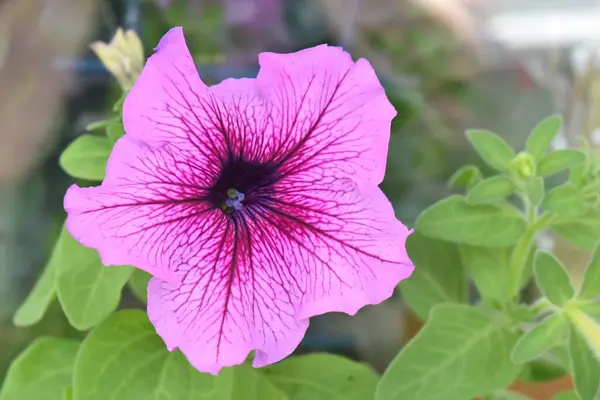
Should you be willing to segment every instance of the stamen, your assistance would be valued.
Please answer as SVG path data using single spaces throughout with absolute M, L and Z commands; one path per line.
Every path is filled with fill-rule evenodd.
M 240 192 L 235 189 L 228 189 L 227 191 L 227 195 L 228 199 L 225 200 L 225 206 L 231 209 L 236 210 L 241 210 L 243 207 L 242 201 L 246 198 L 245 197 L 244 193 Z

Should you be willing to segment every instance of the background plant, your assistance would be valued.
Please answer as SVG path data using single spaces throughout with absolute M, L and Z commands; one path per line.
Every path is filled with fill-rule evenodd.
M 413 276 L 399 286 L 403 297 L 417 314 L 427 322 L 424 328 L 398 355 L 379 382 L 376 399 L 468 399 L 481 396 L 491 399 L 524 398 L 505 389 L 518 380 L 547 381 L 569 373 L 574 377 L 575 392 L 559 396 L 591 400 L 597 399 L 600 388 L 600 248 L 597 243 L 600 237 L 599 170 L 598 160 L 582 140 L 580 149 L 547 151 L 561 128 L 562 118 L 553 115 L 539 123 L 530 134 L 524 150 L 517 153 L 496 134 L 483 130 L 468 130 L 467 138 L 481 158 L 497 172 L 486 179 L 473 165 L 463 166 L 451 178 L 449 184 L 464 191 L 441 200 L 422 212 L 416 222 L 416 233 L 408 239 L 408 252 L 417 267 Z M 552 254 L 539 250 L 536 238 L 549 229 L 575 246 L 594 250 L 581 288 L 574 288 L 562 263 Z M 531 302 L 525 302 L 521 291 L 533 281 L 541 294 Z M 546 191 L 547 179 L 555 175 L 563 179 L 563 183 Z M 476 302 L 469 302 L 468 286 L 471 281 L 476 292 Z
M 402 349 L 381 378 L 370 367 L 335 355 L 315 354 L 291 357 L 278 364 L 256 370 L 247 365 L 225 369 L 217 378 L 194 370 L 179 352 L 169 353 L 141 310 L 129 309 L 117 311 L 126 285 L 144 302 L 148 275 L 128 266 L 104 268 L 96 252 L 81 246 L 63 229 L 49 261 L 36 286 L 13 318 L 17 326 L 29 326 L 38 322 L 56 297 L 71 326 L 87 334 L 84 339 L 39 338 L 12 363 L 0 395 L 0 400 L 26 399 L 175 399 L 186 398 L 223 399 L 372 399 L 465 400 L 477 397 L 492 399 L 524 399 L 507 388 L 517 380 L 541 381 L 572 373 L 576 390 L 559 395 L 563 399 L 595 400 L 600 391 L 600 246 L 600 165 L 583 141 L 579 149 L 547 151 L 561 127 L 561 119 L 555 115 L 539 123 L 531 132 L 524 151 L 517 153 L 497 135 L 483 130 L 468 131 L 467 138 L 481 157 L 497 173 L 485 178 L 476 166 L 463 166 L 450 180 L 450 185 L 465 192 L 444 198 L 421 213 L 408 243 L 408 251 L 417 268 L 413 276 L 399 285 L 403 298 L 426 323 L 424 329 Z M 120 112 L 123 96 L 114 107 L 114 116 L 89 126 L 89 132 L 68 145 L 59 161 L 63 169 L 77 180 L 100 182 L 113 145 L 124 133 Z M 538 251 L 537 237 L 549 229 L 576 246 L 594 250 L 582 287 L 574 288 L 561 262 L 549 252 Z M 521 292 L 534 281 L 540 296 L 530 301 Z M 547 187 L 548 177 L 562 179 L 560 186 Z M 476 291 L 475 302 L 469 294 L 470 285 Z

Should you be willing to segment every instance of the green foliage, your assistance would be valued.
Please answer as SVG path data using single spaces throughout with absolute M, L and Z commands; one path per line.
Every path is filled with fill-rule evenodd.
M 564 367 L 569 365 L 568 355 L 566 354 L 566 350 L 562 350 L 565 354 L 565 360 L 560 359 L 555 355 L 556 349 L 564 349 L 560 346 L 558 346 L 542 354 L 541 357 L 524 365 L 524 371 L 519 375 L 519 380 L 532 383 L 540 383 L 555 380 L 564 376 L 567 374 L 567 369 Z
M 136 298 L 145 303 L 147 300 L 147 287 L 149 280 L 151 276 L 147 273 L 139 269 L 134 269 L 128 282 L 129 287 Z
M 223 399 L 232 398 L 226 396 L 233 379 L 230 375 L 217 378 L 211 375 L 198 373 L 194 369 L 180 352 L 169 352 L 142 311 L 127 310 L 115 313 L 90 333 L 83 342 L 75 364 L 73 380 L 73 394 L 75 400 L 103 400 L 107 399 L 122 400 L 174 400 L 192 398 L 217 398 L 216 393 L 221 394 Z
M 597 299 L 577 302 L 577 309 L 581 311 L 587 315 L 599 324 L 600 324 L 600 302 L 598 298 Z
M 600 294 L 600 242 L 596 247 L 589 264 L 586 269 L 583 282 L 580 290 L 578 296 L 579 299 L 584 300 L 590 300 L 594 298 Z
M 85 134 L 74 140 L 63 152 L 60 157 L 59 162 L 64 171 L 73 177 L 95 181 L 99 181 L 104 178 L 106 166 L 112 147 L 112 145 L 106 137 L 96 136 Z
M 57 265 L 57 289 L 58 297 L 64 312 L 72 326 L 80 330 L 87 330 L 102 321 L 116 309 L 120 301 L 122 289 L 131 275 L 132 271 L 131 267 L 107 267 L 103 265 L 96 250 L 84 247 L 75 241 L 64 227 L 54 251 Z
M 461 261 L 478 290 L 479 294 L 488 302 L 495 305 L 502 305 L 510 300 L 510 268 L 509 264 L 510 254 L 510 248 L 500 248 L 478 247 L 466 245 L 460 245 Z
M 409 236 L 406 244 L 408 253 L 416 268 L 411 278 L 401 282 L 399 288 L 404 299 L 411 308 L 422 320 L 426 320 L 431 309 L 436 305 L 442 303 L 467 303 L 467 287 L 457 248 L 454 244 L 427 237 L 417 231 Z
M 600 212 L 589 212 L 581 216 L 573 217 L 558 217 L 550 225 L 553 231 L 559 236 L 574 246 L 589 250 L 593 249 L 596 245 L 600 236 Z
M 56 272 L 58 268 L 57 261 L 57 252 L 54 251 L 49 261 L 42 272 L 32 291 L 31 291 L 22 305 L 17 310 L 13 318 L 14 326 L 23 327 L 34 325 L 42 319 L 52 301 L 56 296 Z
M 326 354 L 312 354 L 288 358 L 278 364 L 264 368 L 260 371 L 277 387 L 288 394 L 290 400 L 360 400 L 373 398 L 379 378 L 373 370 L 365 365 L 353 362 L 343 357 Z
M 536 325 L 522 336 L 519 339 L 512 351 L 511 356 L 512 361 L 519 364 L 534 360 L 539 357 L 545 352 L 557 345 L 564 342 L 568 329 L 568 324 L 565 316 L 561 313 L 556 313 L 546 318 L 540 323 Z
M 565 169 L 573 167 L 584 162 L 585 158 L 585 154 L 578 150 L 566 149 L 564 150 L 557 150 L 541 158 L 538 165 L 538 174 L 543 177 L 552 175 Z
M 403 349 L 381 379 L 377 392 L 377 399 L 423 398 L 446 399 L 468 399 L 478 395 L 496 399 L 513 398 L 513 394 L 492 385 L 478 391 L 468 386 L 491 379 L 492 374 L 481 376 L 485 363 L 470 360 L 472 348 L 482 358 L 486 350 L 473 345 L 464 350 L 459 343 L 471 343 L 464 337 L 481 338 L 475 331 L 466 334 L 459 329 L 464 326 L 474 329 L 479 325 L 464 315 L 484 315 L 496 327 L 504 326 L 512 341 L 503 361 L 495 361 L 497 365 L 512 366 L 517 372 L 522 365 L 519 379 L 536 382 L 554 379 L 572 370 L 574 375 L 579 374 L 578 392 L 583 400 L 594 398 L 600 378 L 600 371 L 594 351 L 598 351 L 600 330 L 600 257 L 597 249 L 588 267 L 581 290 L 577 295 L 565 268 L 552 254 L 535 251 L 537 233 L 550 229 L 574 245 L 589 249 L 596 247 L 600 236 L 600 169 L 596 157 L 588 148 L 548 151 L 561 126 L 561 117 L 553 116 L 539 123 L 529 136 L 525 150 L 517 154 L 498 135 L 485 131 L 468 131 L 467 136 L 483 160 L 500 172 L 485 179 L 476 167 L 466 166 L 458 170 L 449 181 L 450 187 L 466 190 L 466 196 L 455 195 L 442 199 L 421 213 L 415 226 L 424 249 L 419 254 L 409 247 L 409 254 L 416 264 L 415 283 L 405 300 L 423 319 L 429 309 L 433 308 L 423 331 Z M 459 303 L 456 298 L 443 300 L 445 289 L 460 287 L 447 269 L 454 263 L 457 277 L 465 274 L 471 278 L 481 298 L 477 308 L 447 303 Z M 536 282 L 544 297 L 530 305 L 520 304 L 519 290 L 531 275 L 534 269 Z M 544 178 L 564 170 L 570 171 L 568 180 L 546 191 Z M 460 264 L 451 253 L 437 250 L 445 242 L 459 244 Z M 454 307 L 464 307 L 462 318 L 455 316 L 456 324 L 444 326 L 445 319 Z M 523 200 L 520 210 L 507 202 L 515 197 Z M 461 365 L 455 364 L 450 349 L 461 353 Z M 569 320 L 578 326 L 578 336 L 569 333 Z M 497 347 L 503 346 L 497 335 L 487 339 Z M 573 307 L 578 307 L 583 316 L 573 320 Z M 411 278 L 399 285 L 404 296 L 404 287 L 411 288 Z M 426 272 L 428 281 L 416 273 L 421 266 Z M 436 246 L 427 245 L 427 238 L 437 239 Z M 453 339 L 435 335 L 438 329 Z M 418 377 L 417 371 L 428 371 Z M 481 368 L 475 372 L 475 364 Z
M 584 335 L 575 328 L 570 329 L 569 349 L 569 353 L 571 361 L 571 368 L 576 391 L 581 400 L 596 400 L 600 393 L 600 360 L 591 350 Z
M 515 156 L 514 150 L 498 135 L 492 132 L 484 130 L 469 130 L 466 134 L 467 138 L 483 160 L 492 167 L 500 171 L 507 171 L 512 160 Z
M 106 129 L 107 127 L 116 123 L 120 121 L 120 118 L 116 117 L 113 117 L 115 118 L 99 121 L 93 122 L 91 123 L 86 126 L 86 131 L 93 132 L 93 131 L 102 130 Z
M 68 339 L 56 338 L 38 338 L 22 353 L 13 361 L 9 369 L 0 393 L 0 400 L 63 400 L 66 388 L 71 384 L 73 368 L 79 345 L 77 341 Z
M 584 203 L 582 198 L 576 185 L 571 182 L 568 182 L 563 185 L 550 190 L 546 195 L 541 205 L 547 210 L 557 215 L 567 217 L 574 217 L 580 215 L 584 212 Z
M 551 400 L 581 400 L 580 398 L 575 391 L 564 391 L 554 396 Z
M 416 222 L 415 229 L 425 235 L 442 240 L 478 246 L 504 247 L 514 244 L 524 232 L 526 228 L 526 223 L 522 216 L 515 210 L 506 206 L 490 205 L 483 205 L 473 206 L 468 204 L 463 196 L 453 195 L 436 203 L 421 213 Z
M 503 400 L 530 400 L 530 397 L 524 395 L 519 393 L 507 391 L 505 391 L 501 393 L 494 397 L 494 399 Z
M 540 160 L 544 154 L 548 151 L 552 142 L 558 134 L 562 124 L 562 117 L 555 115 L 556 116 L 551 116 L 545 119 L 536 125 L 527 139 L 526 148 L 527 153 L 531 154 L 535 160 Z
M 499 201 L 505 200 L 516 188 L 514 183 L 508 176 L 495 176 L 493 177 L 482 180 L 470 189 L 465 199 L 467 203 L 474 205 L 492 203 L 496 203 Z
M 467 165 L 458 169 L 451 177 L 448 182 L 448 185 L 453 188 L 463 188 L 470 189 L 480 181 L 482 180 L 482 175 L 480 171 L 476 166 L 472 165 Z
M 287 394 L 273 384 L 270 380 L 247 364 L 226 369 L 221 372 L 215 383 L 215 387 L 213 391 L 204 395 L 206 397 L 217 400 L 235 400 L 239 399 L 260 400 L 289 400 L 290 398 Z M 180 397 L 173 397 L 174 400 Z
M 538 252 L 535 257 L 534 265 L 535 271 L 535 279 L 541 291 L 548 300 L 559 307 L 563 306 L 574 297 L 575 291 L 571 283 L 565 267 L 560 262 L 560 261 L 550 254 L 545 252 Z
M 158 399 L 267 400 L 373 399 L 468 400 L 479 396 L 487 399 L 522 400 L 527 398 L 506 389 L 517 379 L 534 382 L 550 380 L 571 372 L 577 392 L 564 392 L 562 399 L 596 400 L 600 387 L 600 164 L 585 142 L 579 149 L 553 151 L 549 149 L 563 122 L 557 115 L 538 123 L 529 136 L 524 150 L 517 152 L 495 133 L 479 130 L 467 131 L 467 138 L 483 160 L 499 172 L 486 177 L 472 164 L 461 168 L 449 179 L 449 186 L 464 192 L 441 199 L 421 213 L 406 244 L 407 252 L 416 267 L 413 275 L 398 286 L 404 300 L 426 325 L 399 353 L 380 379 L 368 366 L 337 356 L 318 354 L 291 357 L 258 370 L 247 364 L 222 369 L 218 377 L 198 372 L 179 351 L 169 352 L 143 311 L 127 310 L 116 312 L 125 284 L 135 296 L 145 303 L 149 274 L 129 266 L 105 267 L 96 251 L 82 246 L 63 229 L 49 261 L 31 293 L 14 316 L 14 324 L 28 327 L 41 319 L 52 300 L 57 297 L 70 323 L 79 330 L 90 330 L 82 344 L 64 339 L 40 339 L 13 362 L 0 395 L 0 400 L 43 399 L 102 400 Z M 71 144 L 61 156 L 60 165 L 74 177 L 101 181 L 112 145 L 125 134 L 120 113 L 124 95 L 115 106 L 115 116 L 87 128 L 106 131 L 104 136 L 84 135 Z M 595 249 L 579 292 L 574 290 L 565 267 L 552 254 L 537 251 L 536 235 L 549 230 L 580 248 Z M 520 291 L 532 276 L 543 296 L 529 304 L 522 301 Z M 563 182 L 546 182 L 543 178 L 568 169 L 568 178 Z M 475 304 L 468 304 L 467 287 L 472 281 L 479 297 Z
M 544 197 L 545 193 L 544 180 L 540 177 L 536 177 L 523 183 L 524 189 L 525 194 L 533 206 L 538 206 L 541 202 Z
M 408 344 L 402 349 L 383 376 L 376 391 L 375 400 L 401 399 L 440 400 L 464 400 L 490 393 L 511 383 L 519 373 L 520 367 L 511 361 L 509 352 L 517 340 L 517 336 L 501 319 L 489 316 L 467 305 L 440 304 L 434 308 L 427 323 L 421 332 Z
M 123 125 L 121 121 L 117 121 L 117 122 L 112 123 L 106 127 L 106 134 L 108 138 L 113 144 L 126 133 L 125 132 Z

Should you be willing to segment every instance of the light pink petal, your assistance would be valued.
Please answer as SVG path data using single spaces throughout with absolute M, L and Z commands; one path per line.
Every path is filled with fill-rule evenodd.
M 273 128 L 274 122 L 270 113 L 270 107 L 265 102 L 258 88 L 256 80 L 247 78 L 237 79 L 229 78 L 209 88 L 211 102 L 216 105 L 214 119 L 218 120 L 225 139 L 227 150 L 227 157 L 231 158 L 242 157 L 248 162 L 267 163 L 273 161 L 279 149 L 275 147 Z
M 395 216 L 392 206 L 379 187 L 361 188 L 352 181 L 312 172 L 289 177 L 277 185 L 277 197 L 270 205 L 265 205 L 266 211 L 263 218 L 290 244 L 285 247 L 288 260 L 295 260 L 296 268 L 292 273 L 297 276 L 304 275 L 307 281 L 298 313 L 298 318 L 306 318 L 328 312 L 342 312 L 353 315 L 365 305 L 377 304 L 390 297 L 398 283 L 412 274 L 414 267 L 406 252 L 405 243 L 410 232 Z
M 212 235 L 213 225 L 225 219 L 223 213 L 215 209 L 206 199 L 208 186 L 218 170 L 199 163 L 182 150 L 166 145 L 160 148 L 152 148 L 125 135 L 117 142 L 109 159 L 105 181 L 98 187 L 81 188 L 75 185 L 69 187 L 64 200 L 64 207 L 68 214 L 65 226 L 74 238 L 85 246 L 97 249 L 105 265 L 131 264 L 152 274 L 173 282 L 178 279 L 174 274 L 180 261 L 182 249 L 192 244 L 199 245 L 202 237 Z
M 322 169 L 336 170 L 360 184 L 379 184 L 383 179 L 385 169 L 391 122 L 396 114 L 370 64 L 363 58 L 354 63 L 349 55 L 340 48 L 323 45 L 291 54 L 263 53 L 259 55 L 260 71 L 257 78 L 258 85 L 266 103 L 270 105 L 269 113 L 274 125 L 272 141 L 276 151 L 278 162 L 283 164 L 282 173 L 294 173 L 311 169 Z
M 276 150 L 272 144 L 272 120 L 254 79 L 229 79 L 209 88 L 201 81 L 185 42 L 182 28 L 173 28 L 165 35 L 156 49 L 156 53 L 150 57 L 141 75 L 127 97 L 123 109 L 124 128 L 129 136 L 155 146 L 167 143 L 195 154 L 197 161 L 218 166 L 228 158 L 243 155 L 257 162 L 272 158 Z
M 278 198 L 261 206 L 246 208 L 244 218 L 233 218 L 209 244 L 212 249 L 208 257 L 195 255 L 195 249 L 190 250 L 186 265 L 179 270 L 182 286 L 173 285 L 157 279 L 152 279 L 148 293 L 148 310 L 151 321 L 170 349 L 180 348 L 198 370 L 216 374 L 223 367 L 242 363 L 250 350 L 257 350 L 253 366 L 258 367 L 278 361 L 290 354 L 300 342 L 307 328 L 309 317 L 331 311 L 338 311 L 353 314 L 366 304 L 376 304 L 390 297 L 399 281 L 409 276 L 414 268 L 403 247 L 409 230 L 394 218 L 392 207 L 378 188 L 362 194 L 351 180 L 324 179 L 318 182 L 309 176 L 296 176 L 277 184 Z
M 226 137 L 219 119 L 219 104 L 214 103 L 215 99 L 210 95 L 208 88 L 201 80 L 185 42 L 182 27 L 177 27 L 170 30 L 161 40 L 156 49 L 156 53 L 149 58 L 140 76 L 127 96 L 123 106 L 123 121 L 125 130 L 129 136 L 155 146 L 169 143 L 179 148 L 197 152 L 197 158 L 206 163 L 218 164 L 226 152 Z

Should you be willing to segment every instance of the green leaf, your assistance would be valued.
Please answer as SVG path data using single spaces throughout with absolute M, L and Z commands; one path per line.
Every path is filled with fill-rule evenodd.
M 575 388 L 581 400 L 596 400 L 600 392 L 600 362 L 593 353 L 584 336 L 573 326 L 570 331 L 569 350 L 571 361 L 571 367 Z
M 564 341 L 568 331 L 568 324 L 566 319 L 562 313 L 556 313 L 547 317 L 540 323 L 520 337 L 511 353 L 511 360 L 518 364 L 527 362 L 536 359 L 556 345 Z
M 552 142 L 558 134 L 563 122 L 561 116 L 557 115 L 553 115 L 541 121 L 534 127 L 527 140 L 526 145 L 526 151 L 530 154 L 538 161 L 548 150 Z
M 78 178 L 96 181 L 104 180 L 106 166 L 112 147 L 112 145 L 106 137 L 94 136 L 87 134 L 79 137 L 66 148 L 60 156 L 59 163 L 63 170 L 73 177 Z
M 74 362 L 80 345 L 76 340 L 57 338 L 38 338 L 22 353 L 12 362 L 6 375 L 0 395 L 0 400 L 63 400 L 66 389 L 71 383 Z
M 553 399 L 550 400 L 581 400 L 575 391 L 563 391 L 551 398 Z
M 87 248 L 75 241 L 64 227 L 56 249 L 56 262 L 59 266 L 57 280 L 57 287 L 58 297 L 63 310 L 72 326 L 80 330 L 86 330 L 97 324 L 103 320 L 116 309 L 120 301 L 122 289 L 133 272 L 131 267 L 107 267 L 103 265 L 96 250 Z
M 506 315 L 510 318 L 516 323 L 530 323 L 536 320 L 538 314 L 537 311 L 524 304 L 512 304 L 506 311 Z
M 534 264 L 535 278 L 538 286 L 543 294 L 549 301 L 557 306 L 561 307 L 574 297 L 575 291 L 571 283 L 567 272 L 561 262 L 548 252 L 538 252 L 535 256 Z
M 483 299 L 494 305 L 503 304 L 510 300 L 509 277 L 509 270 L 510 248 L 498 248 L 478 247 L 466 245 L 460 245 L 460 253 L 462 262 L 473 281 Z
M 427 237 L 416 231 L 408 237 L 406 245 L 409 257 L 416 267 L 410 278 L 402 281 L 399 286 L 403 298 L 411 308 L 422 320 L 426 320 L 431 309 L 436 305 L 442 303 L 467 303 L 467 290 L 466 281 L 456 245 L 451 243 Z
M 584 206 L 583 199 L 576 185 L 570 182 L 566 182 L 564 185 L 556 187 L 549 191 L 544 198 L 541 206 L 548 211 L 555 213 L 561 216 L 570 217 L 578 216 L 584 212 Z
M 72 387 L 67 387 L 65 391 L 64 398 L 66 400 L 73 400 L 73 393 Z
M 82 345 L 76 362 L 73 380 L 73 392 L 75 400 L 168 400 L 191 399 L 228 399 L 224 396 L 217 397 L 217 378 L 211 375 L 198 373 L 179 351 L 169 352 L 161 339 L 156 333 L 144 312 L 136 310 L 125 310 L 113 314 L 87 336 Z M 231 378 L 226 374 L 221 380 L 223 386 L 232 386 Z
M 600 242 L 596 247 L 593 254 L 589 264 L 586 269 L 584 276 L 583 282 L 578 297 L 582 300 L 588 300 L 594 298 L 600 294 Z
M 119 121 L 110 125 L 106 128 L 106 134 L 111 143 L 117 143 L 115 142 L 123 136 L 124 136 L 125 132 L 123 124 L 121 121 Z
M 291 357 L 275 365 L 260 369 L 272 383 L 283 391 L 288 394 L 290 400 L 356 400 L 373 399 L 378 380 L 377 374 L 367 365 L 358 363 L 337 355 L 325 354 L 312 354 L 300 356 Z
M 515 157 L 515 152 L 500 136 L 492 132 L 484 130 L 468 130 L 466 134 L 467 138 L 484 161 L 494 168 L 500 171 L 507 171 L 511 160 Z
M 495 399 L 502 400 L 531 400 L 531 398 L 522 394 L 514 392 L 508 391 L 506 391 L 493 398 Z
M 599 159 L 589 143 L 583 138 L 579 136 L 578 141 L 581 150 L 585 156 L 585 161 L 570 168 L 569 180 L 576 184 L 578 187 L 583 188 L 599 178 L 598 177 Z
M 378 384 L 375 400 L 415 399 L 424 400 L 464 400 L 484 395 L 509 385 L 519 373 L 521 367 L 510 361 L 509 354 L 517 339 L 517 335 L 498 318 L 482 314 L 472 306 L 443 304 L 435 307 L 432 311 L 428 322 L 415 338 L 404 347 L 391 364 Z
M 128 282 L 129 287 L 136 298 L 145 303 L 147 302 L 147 288 L 149 280 L 152 277 L 148 273 L 139 269 L 135 268 Z
M 505 176 L 495 176 L 483 180 L 476 184 L 468 193 L 466 197 L 466 202 L 472 205 L 491 203 L 497 202 L 505 199 L 515 190 L 515 186 L 512 180 Z
M 525 365 L 523 373 L 519 376 L 519 380 L 532 383 L 547 382 L 557 379 L 566 375 L 568 371 L 556 362 L 550 362 L 540 359 L 537 360 L 534 360 Z M 548 353 L 541 356 L 545 357 Z
M 577 302 L 577 308 L 586 314 L 599 324 L 600 324 L 600 300 L 595 300 L 591 301 L 587 301 Z
M 492 205 L 484 205 L 472 206 L 467 204 L 463 196 L 453 195 L 434 204 L 421 213 L 416 222 L 415 226 L 416 230 L 425 235 L 439 239 L 459 243 L 463 243 L 475 246 L 502 247 L 513 245 L 525 231 L 526 223 L 520 213 L 511 208 Z
M 527 196 L 532 204 L 535 206 L 539 205 L 543 198 L 545 193 L 544 180 L 540 177 L 536 177 L 529 180 L 525 183 L 525 189 Z
M 577 165 L 585 161 L 585 154 L 579 150 L 567 149 L 554 151 L 543 157 L 539 162 L 537 171 L 539 176 L 548 176 Z
M 243 364 L 235 367 L 222 370 L 216 380 L 215 387 L 215 393 L 201 398 L 211 399 L 236 400 L 240 399 L 249 400 L 292 400 L 282 390 L 278 388 L 265 376 L 247 364 Z M 172 400 L 178 400 L 180 397 L 173 395 Z M 197 398 L 190 395 L 188 398 Z
M 34 287 L 25 300 L 18 308 L 13 318 L 13 324 L 18 327 L 25 327 L 33 325 L 40 321 L 45 314 L 49 306 L 56 296 L 56 272 L 57 268 L 56 257 L 56 250 L 54 250 L 50 259 Z
M 463 188 L 470 189 L 482 179 L 482 175 L 480 171 L 476 166 L 472 165 L 467 165 L 458 169 L 451 177 L 448 182 L 448 185 L 452 188 Z
M 600 237 L 600 216 L 597 212 L 577 217 L 562 217 L 551 223 L 551 227 L 554 232 L 568 242 L 574 246 L 589 250 L 594 249 Z
M 104 129 L 115 122 L 119 120 L 117 117 L 106 120 L 93 122 L 87 125 L 85 129 L 87 130 L 85 131 L 93 131 L 97 130 Z
M 125 90 L 113 106 L 113 111 L 118 112 L 120 113 L 118 114 L 122 114 L 122 108 L 125 100 L 129 92 L 129 90 Z

